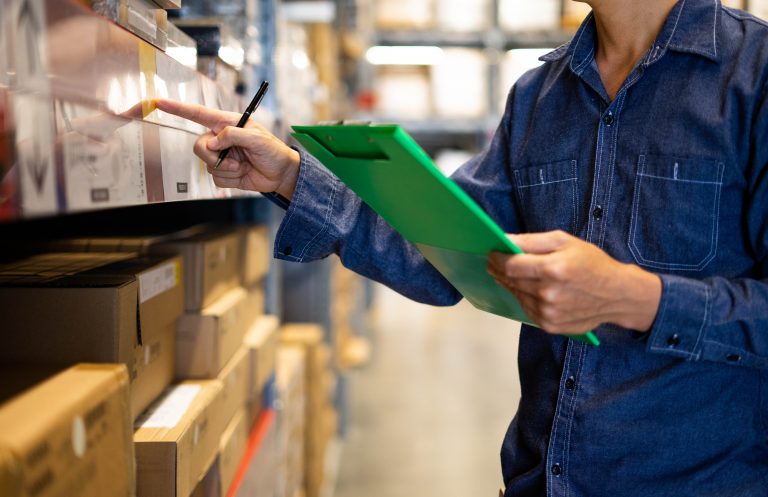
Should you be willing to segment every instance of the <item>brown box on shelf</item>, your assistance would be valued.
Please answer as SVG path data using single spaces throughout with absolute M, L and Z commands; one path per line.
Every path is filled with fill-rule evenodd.
M 150 246 L 149 251 L 155 253 L 165 253 L 172 252 L 181 254 L 184 260 L 185 268 L 184 278 L 186 291 L 185 308 L 187 312 L 196 312 L 212 304 L 229 290 L 238 286 L 239 282 L 240 243 L 237 232 L 232 231 L 225 232 L 203 232 L 178 240 L 171 240 Z
M 271 258 L 269 240 L 269 233 L 266 225 L 257 225 L 255 226 L 248 226 L 240 228 L 242 261 L 241 264 L 241 282 L 244 287 L 249 288 L 253 286 L 263 279 L 269 271 Z
M 299 346 L 288 346 L 280 345 L 277 350 L 276 371 L 276 379 L 278 394 L 281 400 L 282 408 L 279 438 L 282 452 L 278 455 L 285 479 L 285 495 L 294 495 L 303 490 L 305 470 L 306 394 L 306 350 Z
M 134 459 L 132 440 L 132 422 L 129 400 L 129 379 L 124 365 L 110 365 L 80 364 L 64 371 L 21 394 L 0 407 L 0 493 L 5 497 L 47 497 L 62 496 L 99 497 L 107 495 L 117 497 L 131 497 L 135 496 Z
M 264 315 L 255 321 L 245 336 L 244 345 L 249 355 L 250 378 L 249 385 L 249 422 L 253 422 L 263 407 L 263 393 L 265 386 L 270 378 L 275 373 L 276 365 L 276 357 L 279 340 L 278 332 L 279 326 L 279 320 L 276 316 Z
M 240 286 L 230 290 L 213 303 L 205 308 L 198 314 L 186 313 L 179 317 L 177 327 L 176 350 L 176 376 L 181 379 L 194 378 L 215 378 L 241 345 L 248 326 L 246 317 L 247 294 Z
M 257 284 L 247 289 L 246 319 L 250 326 L 265 314 L 265 292 L 263 287 L 261 284 Z
M 202 480 L 218 453 L 220 439 L 226 425 L 221 412 L 221 383 L 217 380 L 187 381 L 174 385 L 147 410 L 137 422 L 133 440 L 135 446 L 137 470 L 137 497 L 185 497 L 190 495 L 197 484 Z
M 94 11 L 115 22 L 146 41 L 154 45 L 161 50 L 165 50 L 167 46 L 167 27 L 168 23 L 167 12 L 159 7 L 157 3 L 150 0 L 91 0 L 90 5 Z
M 222 370 L 218 377 L 223 386 L 221 408 L 222 415 L 228 423 L 239 410 L 247 407 L 249 398 L 250 376 L 250 361 L 249 352 L 246 347 L 241 346 Z
M 153 0 L 157 5 L 165 9 L 173 10 L 174 9 L 180 9 L 182 6 L 182 0 Z
M 207 471 L 204 477 L 199 481 L 189 497 L 225 497 L 225 495 L 221 493 L 220 486 L 219 458 L 217 457 Z
M 230 421 L 221 438 L 219 450 L 219 461 L 218 465 L 220 488 L 220 495 L 225 496 L 234 480 L 238 468 L 245 453 L 249 434 L 247 418 L 247 411 L 243 408 L 236 412 L 235 416 Z
M 173 379 L 176 320 L 182 311 L 183 291 L 180 279 L 182 262 L 179 257 L 153 257 L 133 258 L 119 254 L 45 254 L 0 267 L 0 314 L 4 323 L 4 346 L 0 348 L 0 361 L 6 364 L 35 364 L 67 367 L 79 362 L 119 362 L 127 366 L 131 380 L 131 405 L 134 419 Z

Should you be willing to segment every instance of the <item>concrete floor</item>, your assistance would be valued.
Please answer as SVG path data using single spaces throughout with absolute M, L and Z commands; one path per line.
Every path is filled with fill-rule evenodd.
M 373 356 L 369 365 L 350 373 L 350 429 L 342 449 L 335 497 L 496 497 L 501 484 L 499 453 L 502 439 L 519 399 L 519 383 L 516 372 L 516 355 L 519 327 L 517 323 L 476 310 L 465 301 L 453 308 L 437 308 L 415 304 L 386 289 L 378 288 L 371 328 Z

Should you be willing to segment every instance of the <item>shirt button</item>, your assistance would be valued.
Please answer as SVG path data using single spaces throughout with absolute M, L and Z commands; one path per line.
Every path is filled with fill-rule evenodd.
M 288 246 L 283 249 L 283 251 L 284 255 L 289 256 L 292 254 L 292 247 L 290 246 Z
M 554 476 L 560 476 L 562 472 L 561 466 L 559 464 L 555 464 L 551 467 L 551 471 Z
M 574 377 L 568 377 L 565 383 L 565 388 L 569 390 L 571 390 L 575 388 L 575 384 L 576 384 Z
M 730 354 L 725 358 L 730 362 L 739 362 L 741 359 L 740 355 L 736 354 Z
M 603 214 L 603 209 L 599 206 L 597 206 L 592 212 L 593 217 L 597 220 L 599 220 L 602 218 Z
M 614 118 L 613 114 L 609 112 L 603 118 L 603 123 L 607 126 L 611 127 L 614 123 Z
M 677 347 L 680 343 L 681 342 L 680 338 L 678 334 L 674 334 L 667 339 L 667 345 L 671 347 Z

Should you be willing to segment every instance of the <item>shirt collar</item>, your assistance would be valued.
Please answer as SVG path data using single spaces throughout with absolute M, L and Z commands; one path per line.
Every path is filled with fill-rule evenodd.
M 679 0 L 672 9 L 659 34 L 654 45 L 649 51 L 643 64 L 647 66 L 657 61 L 669 50 L 699 55 L 715 62 L 719 62 L 718 41 L 721 10 L 720 0 Z M 591 12 L 585 19 L 577 31 L 572 40 L 540 58 L 544 62 L 560 60 L 569 55 L 571 56 L 571 69 L 576 73 L 580 73 L 594 57 L 596 34 L 595 21 Z

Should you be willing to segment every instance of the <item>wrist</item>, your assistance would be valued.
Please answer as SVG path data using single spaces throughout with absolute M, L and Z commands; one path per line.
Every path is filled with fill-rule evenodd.
M 286 198 L 288 201 L 292 200 L 293 195 L 298 178 L 300 168 L 301 158 L 299 152 L 290 148 L 289 157 L 285 164 L 283 178 L 275 192 Z
M 618 324 L 625 328 L 647 333 L 653 325 L 659 308 L 662 290 L 661 278 L 657 275 L 632 264 L 627 264 L 624 271 L 625 275 L 620 279 L 625 282 L 622 301 L 624 310 L 621 314 Z

